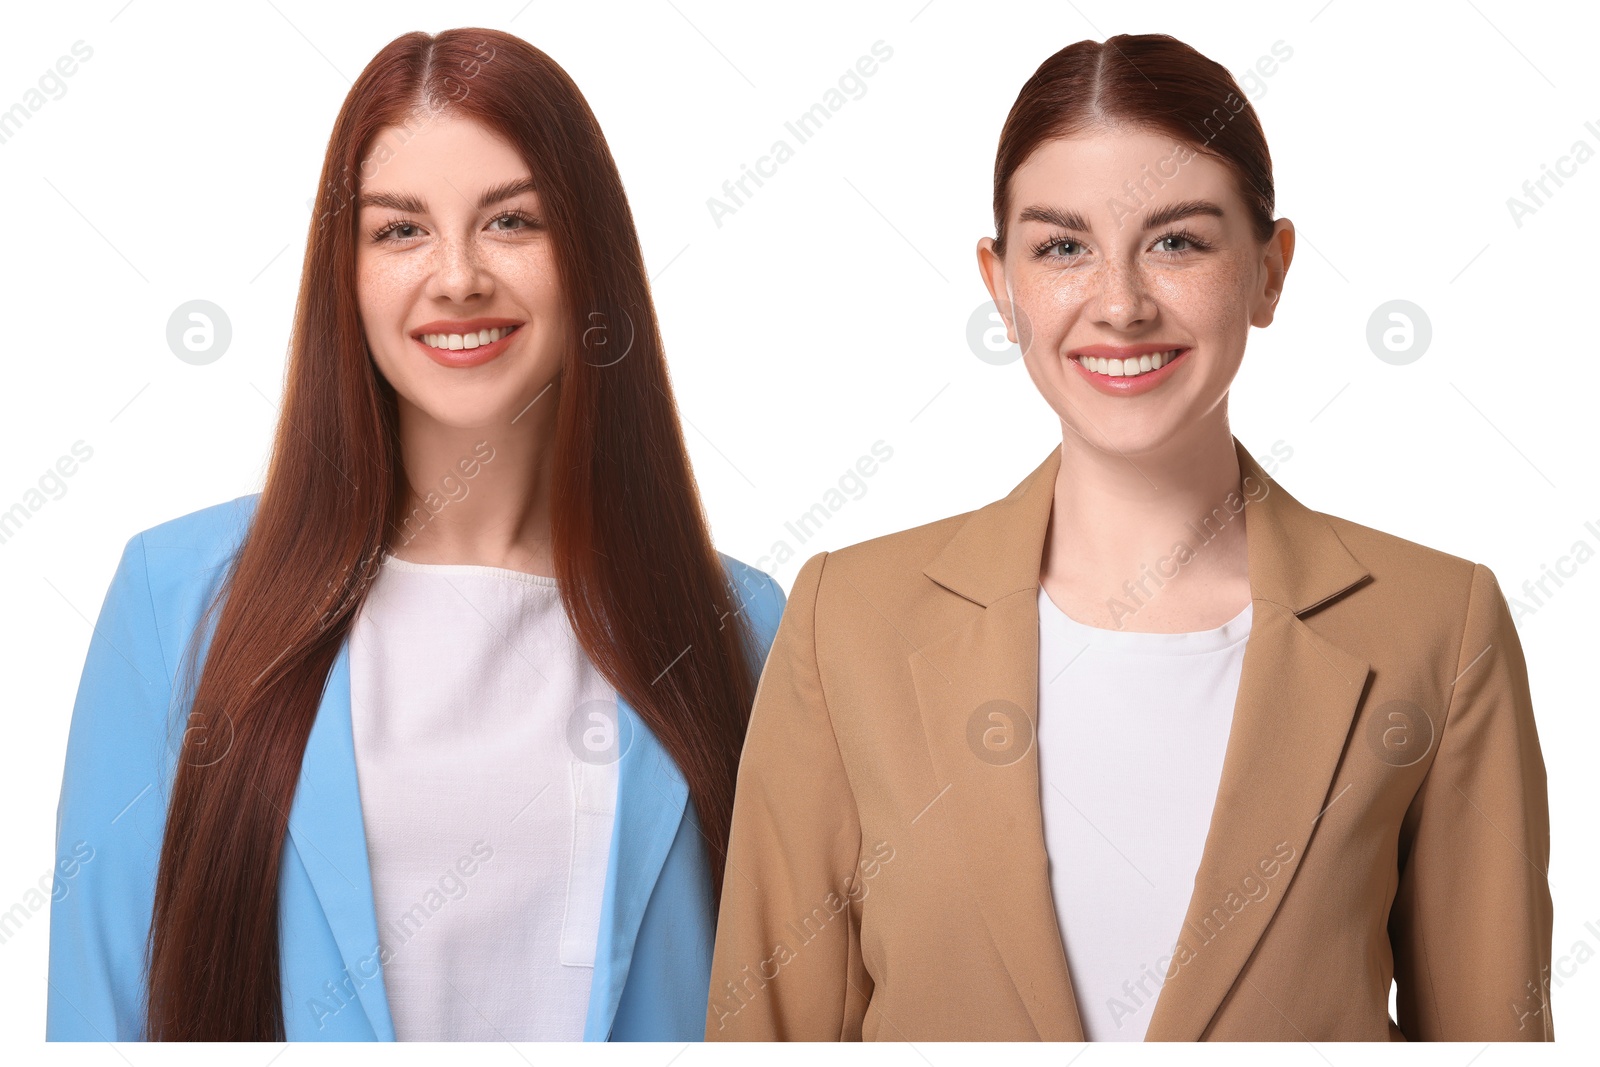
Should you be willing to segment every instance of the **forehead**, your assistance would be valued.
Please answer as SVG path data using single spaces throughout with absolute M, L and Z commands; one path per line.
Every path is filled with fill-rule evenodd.
M 528 168 L 514 147 L 493 130 L 475 120 L 454 113 L 422 111 L 409 116 L 403 123 L 380 128 L 361 162 L 362 191 L 416 191 L 435 186 L 448 189 L 452 184 L 464 193 L 511 178 L 528 176 Z
M 1100 128 L 1075 136 L 1050 139 L 1036 148 L 1011 176 L 1009 213 L 1013 220 L 1028 206 L 1044 205 L 1078 212 L 1090 220 L 1123 218 L 1129 209 L 1193 199 L 1211 200 L 1236 215 L 1243 210 L 1228 166 L 1165 133 L 1141 128 Z

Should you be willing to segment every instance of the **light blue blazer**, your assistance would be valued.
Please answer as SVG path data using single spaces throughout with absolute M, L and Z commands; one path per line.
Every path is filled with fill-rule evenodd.
M 50 920 L 46 1040 L 140 1040 L 143 1028 L 144 956 L 169 793 L 188 710 L 173 698 L 180 655 L 246 532 L 258 493 L 183 516 L 135 535 L 125 547 L 90 642 L 71 722 L 57 820 L 57 854 Z M 621 746 L 615 814 L 584 1040 L 702 1040 L 715 928 L 707 854 L 684 778 L 657 738 L 626 702 L 619 700 Z M 379 959 L 379 940 L 352 738 L 347 640 L 333 664 L 309 739 L 289 818 L 279 884 L 283 1008 L 288 1040 L 395 1040 Z M 783 609 L 784 593 L 770 575 L 718 553 L 766 657 Z

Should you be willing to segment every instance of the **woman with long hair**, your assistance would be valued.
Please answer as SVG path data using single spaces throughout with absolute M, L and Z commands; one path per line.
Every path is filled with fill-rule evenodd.
M 594 115 L 565 71 L 526 41 L 490 29 L 404 34 L 376 55 L 348 92 L 328 146 L 303 268 L 280 417 L 263 490 L 147 529 L 128 540 L 91 641 L 70 728 L 57 831 L 65 890 L 52 903 L 47 1037 L 109 1040 L 680 1039 L 700 1034 L 737 763 L 756 680 L 784 601 L 772 578 L 713 549 L 676 414 L 636 229 L 616 167 Z
M 1227 400 L 1251 328 L 1271 325 L 1295 248 L 1293 224 L 1275 217 L 1271 161 L 1258 119 L 1227 70 L 1167 35 L 1077 42 L 1048 58 L 1022 88 L 1000 134 L 993 189 L 995 235 L 979 241 L 979 269 L 1036 386 L 1060 424 L 1061 440 L 1009 495 L 977 510 L 810 558 L 796 577 L 756 700 L 740 771 L 716 945 L 706 1035 L 712 1039 L 1049 1040 L 1541 1040 L 1553 1036 L 1548 1001 L 1552 923 L 1546 783 L 1522 653 L 1507 604 L 1489 568 L 1303 506 L 1270 476 L 1279 447 L 1257 460 L 1230 431 Z

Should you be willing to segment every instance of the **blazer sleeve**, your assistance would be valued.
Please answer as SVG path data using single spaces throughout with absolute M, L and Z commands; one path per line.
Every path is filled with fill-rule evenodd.
M 170 692 L 147 575 L 141 534 L 127 542 L 94 627 L 71 718 L 56 823 L 56 858 L 50 912 L 46 1040 L 140 1040 L 143 1026 L 144 954 L 165 817 L 162 760 Z
M 758 687 L 739 768 L 706 1020 L 706 1040 L 859 1040 L 870 982 L 861 959 L 857 908 L 851 904 L 850 886 L 859 860 L 861 836 L 857 810 L 836 739 L 819 672 L 814 629 L 817 597 L 827 553 L 809 558 L 797 576 Z
M 1434 760 L 1403 822 L 1400 841 L 1401 870 L 1389 926 L 1394 952 L 1399 1027 L 1410 1040 L 1553 1040 L 1549 995 L 1553 913 L 1548 881 L 1549 833 L 1546 774 L 1534 721 L 1525 660 L 1505 598 L 1489 568 L 1475 564 L 1454 681 Z

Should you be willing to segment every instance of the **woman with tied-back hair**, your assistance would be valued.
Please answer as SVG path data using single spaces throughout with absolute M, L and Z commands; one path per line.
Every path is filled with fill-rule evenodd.
M 398 37 L 373 59 L 347 94 L 328 147 L 301 279 L 280 419 L 263 490 L 147 529 L 127 542 L 89 648 L 71 724 L 57 825 L 63 892 L 52 903 L 47 1035 L 51 1039 L 247 1040 L 686 1039 L 700 1035 L 736 767 L 754 687 L 784 599 L 772 578 L 714 550 L 683 444 L 634 223 L 607 142 L 580 92 L 554 60 L 517 38 L 489 29 Z
M 1008 496 L 974 511 L 813 557 L 799 571 L 754 704 L 738 785 L 707 1015 L 708 1039 L 935 1040 L 1541 1040 L 1553 1035 L 1548 1000 L 1552 922 L 1546 782 L 1522 652 L 1506 602 L 1488 568 L 1303 506 L 1268 475 L 1280 448 L 1260 462 L 1230 432 L 1226 402 L 1251 327 L 1270 326 L 1295 246 L 1291 222 L 1274 218 L 1271 162 L 1257 117 L 1226 69 L 1167 35 L 1077 42 L 1048 58 L 1024 86 L 1002 128 L 993 177 L 995 236 L 979 240 L 979 269 L 1035 384 L 1059 422 L 1061 440 Z

